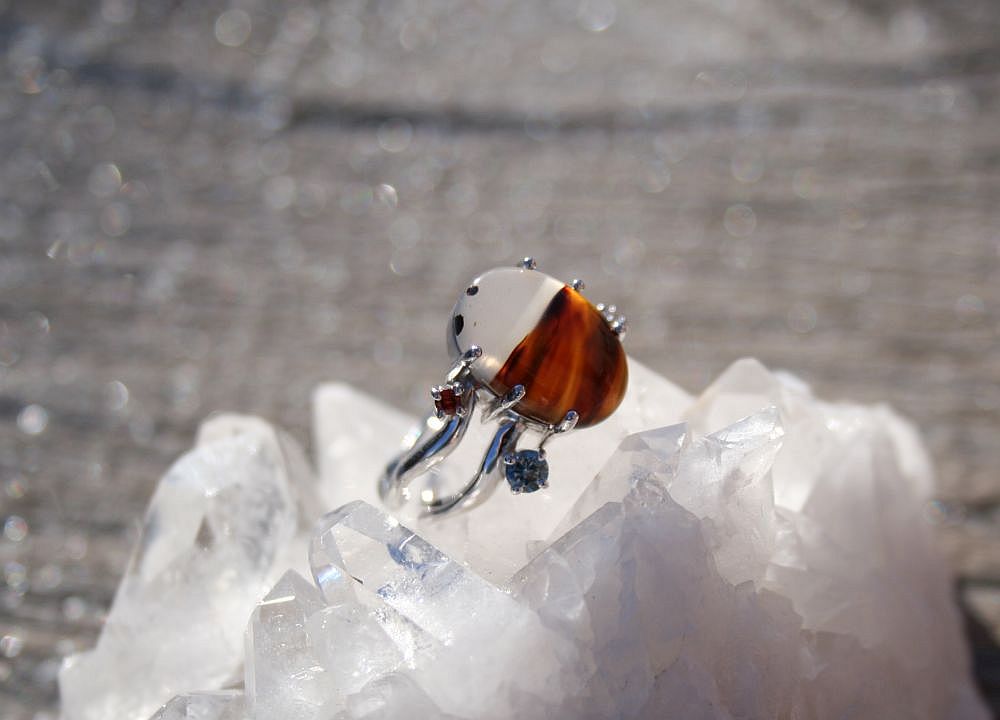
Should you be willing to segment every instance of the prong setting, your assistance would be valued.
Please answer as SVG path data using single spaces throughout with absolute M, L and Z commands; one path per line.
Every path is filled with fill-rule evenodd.
M 574 429 L 579 420 L 579 413 L 574 410 L 569 410 L 560 422 L 547 428 L 543 434 L 538 447 L 539 455 L 544 458 L 544 446 L 553 436 L 567 433 Z
M 578 278 L 571 281 L 570 285 L 574 291 L 580 292 L 585 289 L 586 285 L 584 281 Z
M 628 327 L 627 317 L 623 314 L 618 312 L 617 306 L 612 304 L 599 303 L 595 307 L 602 316 L 614 334 L 620 338 L 623 338 L 627 331 Z
M 566 414 L 561 422 L 555 427 L 554 432 L 556 434 L 561 434 L 572 430 L 576 425 L 579 419 L 579 414 L 574 410 L 569 410 Z
M 524 385 L 518 384 L 513 387 L 502 397 L 495 399 L 491 405 L 484 409 L 483 418 L 483 422 L 487 422 L 495 418 L 511 409 L 525 397 L 526 393 L 526 389 Z
M 529 270 L 533 270 L 537 269 L 537 262 L 532 256 L 526 256 L 520 260 L 517 266 L 521 268 Z
M 447 382 L 451 383 L 456 381 L 463 377 L 467 372 L 472 364 L 483 355 L 482 348 L 476 345 L 472 345 L 458 359 L 451 368 L 446 377 Z
M 465 417 L 468 411 L 465 401 L 465 396 L 469 390 L 465 383 L 458 381 L 453 381 L 445 384 L 432 387 L 430 394 L 434 402 L 435 414 L 440 421 L 452 416 Z

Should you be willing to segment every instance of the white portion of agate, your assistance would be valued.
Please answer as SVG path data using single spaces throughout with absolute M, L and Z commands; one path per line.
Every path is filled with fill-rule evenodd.
M 482 356 L 472 365 L 473 377 L 485 384 L 491 382 L 518 345 L 537 325 L 554 296 L 566 285 L 560 281 L 539 271 L 522 268 L 505 267 L 489 270 L 478 277 L 468 286 L 478 288 L 473 295 L 463 292 L 452 313 L 448 330 L 449 350 L 454 360 L 475 344 L 483 350 Z M 456 319 L 462 316 L 462 332 L 455 334 Z

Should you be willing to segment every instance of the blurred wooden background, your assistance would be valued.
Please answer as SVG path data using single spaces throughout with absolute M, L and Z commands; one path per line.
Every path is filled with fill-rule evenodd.
M 445 360 L 443 319 L 464 282 L 483 269 L 531 253 L 552 275 L 587 279 L 589 296 L 618 302 L 630 315 L 629 352 L 694 392 L 737 357 L 752 355 L 802 375 L 825 397 L 890 402 L 922 427 L 940 473 L 940 501 L 927 508 L 957 573 L 984 692 L 1000 707 L 1000 268 L 1000 5 L 994 0 L 569 0 L 497 3 L 216 0 L 52 2 L 0 1 L 0 402 L 0 715 L 7 720 L 54 718 L 58 657 L 93 643 L 155 481 L 191 440 L 200 418 L 220 408 L 256 413 L 281 424 L 309 444 L 309 389 L 322 380 L 342 379 L 417 412 Z

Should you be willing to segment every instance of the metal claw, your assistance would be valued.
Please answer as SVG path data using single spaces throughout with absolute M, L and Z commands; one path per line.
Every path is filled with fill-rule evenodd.
M 539 443 L 538 448 L 539 455 L 544 458 L 545 454 L 544 447 L 547 442 L 555 435 L 563 434 L 570 431 L 575 428 L 579 420 L 579 414 L 574 410 L 569 410 L 560 422 L 553 426 L 549 426 L 548 430 L 544 433 Z
M 442 396 L 443 386 L 432 386 L 430 393 L 431 397 L 435 404 L 440 400 Z M 448 415 L 441 409 L 435 409 L 435 415 L 438 420 L 444 420 Z
M 533 257 L 527 256 L 520 260 L 517 266 L 524 269 L 533 270 L 537 269 L 537 262 Z
M 585 289 L 586 286 L 583 280 L 579 279 L 573 279 L 570 285 L 575 291 L 579 292 Z
M 481 357 L 483 353 L 482 349 L 476 345 L 471 345 L 455 362 L 446 376 L 447 382 L 452 382 L 460 378 L 465 371 L 467 371 L 474 361 Z
M 482 418 L 483 423 L 488 422 L 510 409 L 524 398 L 526 391 L 524 385 L 518 384 L 513 387 L 502 397 L 497 399 L 489 406 L 484 411 Z
M 628 328 L 627 318 L 623 315 L 618 315 L 610 325 L 610 329 L 620 338 L 624 337 Z
M 563 419 L 558 423 L 554 429 L 554 434 L 561 434 L 570 431 L 575 427 L 579 420 L 579 414 L 574 410 L 569 410 L 565 415 Z

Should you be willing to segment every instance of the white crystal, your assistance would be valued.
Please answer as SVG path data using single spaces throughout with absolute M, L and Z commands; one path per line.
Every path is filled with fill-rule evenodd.
M 246 618 L 282 570 L 281 564 L 299 526 L 296 496 L 314 484 L 300 475 L 309 471 L 300 451 L 263 421 L 250 418 L 223 415 L 204 424 L 196 447 L 174 464 L 159 483 L 149 506 L 138 546 L 120 586 L 96 648 L 68 658 L 60 674 L 62 713 L 65 720 L 143 720 L 174 695 L 201 689 L 217 689 L 240 677 Z
M 385 515 L 374 498 L 375 480 L 411 419 L 345 386 L 325 386 L 316 394 L 316 438 L 323 504 L 337 508 L 318 524 L 308 552 L 316 586 L 293 572 L 283 577 L 253 613 L 248 630 L 246 672 L 247 720 L 499 718 L 886 718 L 979 720 L 988 717 L 970 681 L 968 661 L 946 571 L 923 513 L 934 486 L 927 457 L 914 430 L 886 408 L 823 403 L 793 376 L 769 372 L 753 360 L 734 364 L 695 401 L 633 361 L 629 395 L 611 421 L 551 443 L 551 488 L 528 496 L 513 496 L 503 489 L 474 511 L 433 520 Z M 162 644 L 168 634 L 211 656 L 198 624 L 180 628 L 166 606 L 179 604 L 165 580 L 161 596 L 144 595 L 149 621 L 130 636 L 143 649 Z M 147 664 L 127 673 L 104 661 L 105 691 L 127 698 L 153 674 Z M 281 557 L 306 556 L 303 537 L 292 522 Z M 477 461 L 475 448 L 447 463 L 458 478 Z M 474 423 L 464 444 L 484 443 L 487 430 Z M 215 690 L 227 681 L 205 671 L 201 688 Z M 215 596 L 205 591 L 190 602 L 206 605 Z M 64 677 L 64 701 L 76 697 Z
M 682 717 L 835 717 L 982 718 L 986 716 L 969 680 L 967 659 L 944 568 L 921 512 L 932 483 L 924 452 L 912 429 L 886 409 L 821 403 L 793 376 L 772 374 L 752 360 L 735 364 L 696 401 L 638 430 L 667 426 L 627 437 L 618 451 L 600 460 L 591 442 L 572 445 L 569 457 L 551 460 L 575 489 L 531 504 L 526 512 L 492 497 L 481 509 L 488 533 L 471 512 L 443 523 L 416 523 L 422 533 L 496 581 L 516 558 L 538 554 L 510 582 L 516 598 L 531 607 L 560 644 L 556 663 L 534 655 L 529 636 L 491 648 L 494 671 L 511 679 L 529 670 L 547 679 L 543 690 L 498 696 L 491 707 L 476 706 L 478 684 L 469 682 L 465 705 L 443 706 L 435 693 L 459 672 L 444 653 L 428 654 L 410 675 L 436 710 L 423 716 L 502 717 L 507 710 L 521 717 L 650 717 L 670 713 Z M 330 430 L 340 448 L 337 464 L 321 462 L 325 494 L 336 498 L 343 473 L 373 477 L 387 456 L 339 422 L 331 411 L 349 395 L 338 387 L 317 395 L 319 452 L 331 447 Z M 519 631 L 488 612 L 476 613 L 476 625 L 455 635 L 511 640 Z M 425 587 L 416 586 L 410 598 L 420 615 L 449 612 L 450 596 L 438 605 Z M 379 718 L 407 718 L 406 705 L 382 697 Z M 643 399 L 664 389 L 655 376 L 640 369 Z M 578 483 L 585 467 L 604 466 L 591 483 Z M 395 433 L 406 423 L 396 414 L 386 416 Z M 464 605 L 474 609 L 479 592 L 472 592 Z M 683 415 L 690 425 L 668 425 Z M 385 557 L 389 542 L 373 553 Z
M 289 571 L 262 600 L 252 614 L 247 632 L 245 684 L 250 717 L 282 717 L 294 720 L 311 717 L 328 700 L 324 682 L 327 671 L 315 656 L 306 628 L 309 616 L 325 607 L 321 597 L 314 586 L 293 571 Z
M 381 510 L 357 500 L 326 516 L 319 524 L 313 546 L 325 545 L 330 549 L 326 554 L 312 553 L 325 561 L 313 570 L 319 582 L 329 572 L 328 559 L 339 558 L 343 577 L 351 577 L 363 593 L 370 593 L 419 629 L 420 640 L 426 635 L 433 640 L 421 642 L 413 671 L 429 701 L 446 713 L 484 717 L 507 717 L 521 710 L 512 700 L 512 695 L 541 695 L 552 678 L 531 672 L 508 673 L 498 672 L 498 665 L 515 653 L 543 665 L 560 666 L 560 654 L 569 650 L 569 642 L 546 630 L 536 614 L 505 592 L 461 566 Z M 470 703 L 468 687 L 476 687 L 477 698 Z
M 152 720 L 244 720 L 244 698 L 242 692 L 236 690 L 224 691 L 185 694 L 176 696 L 171 700 L 153 716 Z

